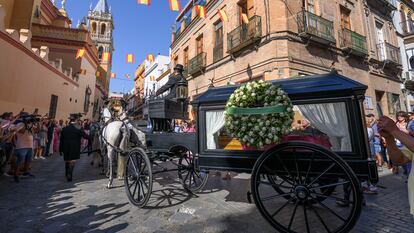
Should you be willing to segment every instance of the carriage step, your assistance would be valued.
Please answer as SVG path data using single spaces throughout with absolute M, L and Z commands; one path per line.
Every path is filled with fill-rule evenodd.
M 249 190 L 247 193 L 247 199 L 250 204 L 252 204 L 251 196 L 251 192 Z

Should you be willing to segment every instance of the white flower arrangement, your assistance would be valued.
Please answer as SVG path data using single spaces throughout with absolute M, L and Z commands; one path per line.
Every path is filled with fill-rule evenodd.
M 247 83 L 236 89 L 229 99 L 226 105 L 225 125 L 227 130 L 232 136 L 237 138 L 244 146 L 255 146 L 259 148 L 276 143 L 282 138 L 282 136 L 290 131 L 294 113 L 292 104 L 286 93 L 280 88 L 261 80 Z M 243 111 L 237 113 L 228 110 Z M 277 108 L 280 111 L 273 111 Z

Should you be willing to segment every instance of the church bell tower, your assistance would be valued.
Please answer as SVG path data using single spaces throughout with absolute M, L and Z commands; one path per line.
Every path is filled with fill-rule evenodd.
M 108 4 L 106 0 L 99 0 L 97 4 L 93 10 L 91 4 L 88 14 L 88 25 L 92 40 L 93 40 L 98 50 L 98 54 L 101 64 L 102 68 L 107 71 L 107 77 L 108 83 L 111 74 L 112 62 L 112 57 L 114 49 L 113 40 L 113 33 L 114 27 L 112 14 L 111 9 Z M 102 61 L 102 53 L 109 53 L 110 57 L 109 61 Z

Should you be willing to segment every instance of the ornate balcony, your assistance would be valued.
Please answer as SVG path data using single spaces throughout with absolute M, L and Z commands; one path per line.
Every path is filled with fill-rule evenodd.
M 196 73 L 201 72 L 205 69 L 206 65 L 206 53 L 202 52 L 195 56 L 194 58 L 190 59 L 188 67 L 188 74 L 191 75 L 198 74 Z
M 49 25 L 33 24 L 32 27 L 32 35 L 35 37 L 41 37 L 66 40 L 79 41 L 85 42 L 90 40 L 88 36 L 88 31 L 79 29 L 67 28 L 51 26 Z
M 100 42 L 108 42 L 112 41 L 112 37 L 110 35 L 106 35 L 91 33 L 91 36 L 92 40 Z
M 254 16 L 249 19 L 249 23 L 247 24 L 243 24 L 227 34 L 228 44 L 228 51 L 229 53 L 233 53 L 239 51 L 245 47 L 252 44 L 260 41 L 262 36 L 262 30 L 261 17 L 259 16 Z
M 366 37 L 359 34 L 348 29 L 343 29 L 339 30 L 339 37 L 340 47 L 344 52 L 358 56 L 360 56 L 364 57 L 368 55 L 367 42 Z
M 181 32 L 181 27 L 178 27 L 174 33 L 174 41 L 180 36 Z
M 399 48 L 392 45 L 386 42 L 378 44 L 377 43 L 378 60 L 385 63 L 389 63 L 398 65 L 401 64 L 400 57 L 400 53 Z
M 395 0 L 367 0 L 367 2 L 371 7 L 375 8 L 381 12 L 385 13 L 386 14 L 390 14 L 394 11 L 397 10 L 395 2 Z
M 321 17 L 309 12 L 305 11 L 300 11 L 297 15 L 298 30 L 299 36 L 312 40 L 319 43 L 327 45 L 328 44 L 332 44 L 336 42 L 334 35 L 334 29 L 333 22 Z
M 219 60 L 223 58 L 223 45 L 222 43 L 218 45 L 216 45 L 213 49 L 213 62 L 217 62 Z

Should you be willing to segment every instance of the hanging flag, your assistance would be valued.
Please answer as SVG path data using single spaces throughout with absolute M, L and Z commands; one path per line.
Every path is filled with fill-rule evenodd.
M 76 56 L 76 59 L 83 57 L 84 53 L 85 53 L 85 50 L 83 49 L 78 49 Z
M 218 12 L 220 17 L 223 22 L 228 22 L 229 21 L 226 13 L 224 10 L 220 10 L 219 8 Z
M 102 55 L 102 61 L 105 62 L 109 62 L 110 60 L 110 53 L 108 52 L 104 52 Z
M 133 54 L 127 54 L 126 64 L 127 62 L 127 64 L 130 63 L 134 63 L 134 58 Z
M 96 71 L 95 76 L 98 77 L 100 76 L 100 71 Z
M 170 8 L 170 10 L 175 11 L 180 11 L 181 9 L 179 0 L 169 0 Z
M 176 56 L 176 55 L 172 53 L 171 52 L 170 57 L 171 60 L 175 60 Z
M 197 13 L 198 14 L 200 18 L 205 18 L 206 16 L 206 12 L 205 7 L 200 5 L 196 5 L 196 9 Z
M 249 19 L 247 15 L 243 13 L 242 15 L 242 19 L 245 24 L 248 24 L 249 23 Z
M 127 74 L 124 76 L 128 79 L 131 77 L 129 76 L 131 75 Z
M 116 73 L 111 72 L 113 73 L 111 73 L 111 78 L 116 78 Z
M 80 72 L 81 75 L 86 75 L 86 69 L 81 69 Z
M 150 6 L 150 0 L 137 0 L 137 3 L 140 4 Z
M 153 62 L 154 61 L 154 57 L 153 54 L 148 54 L 147 56 L 147 60 Z

